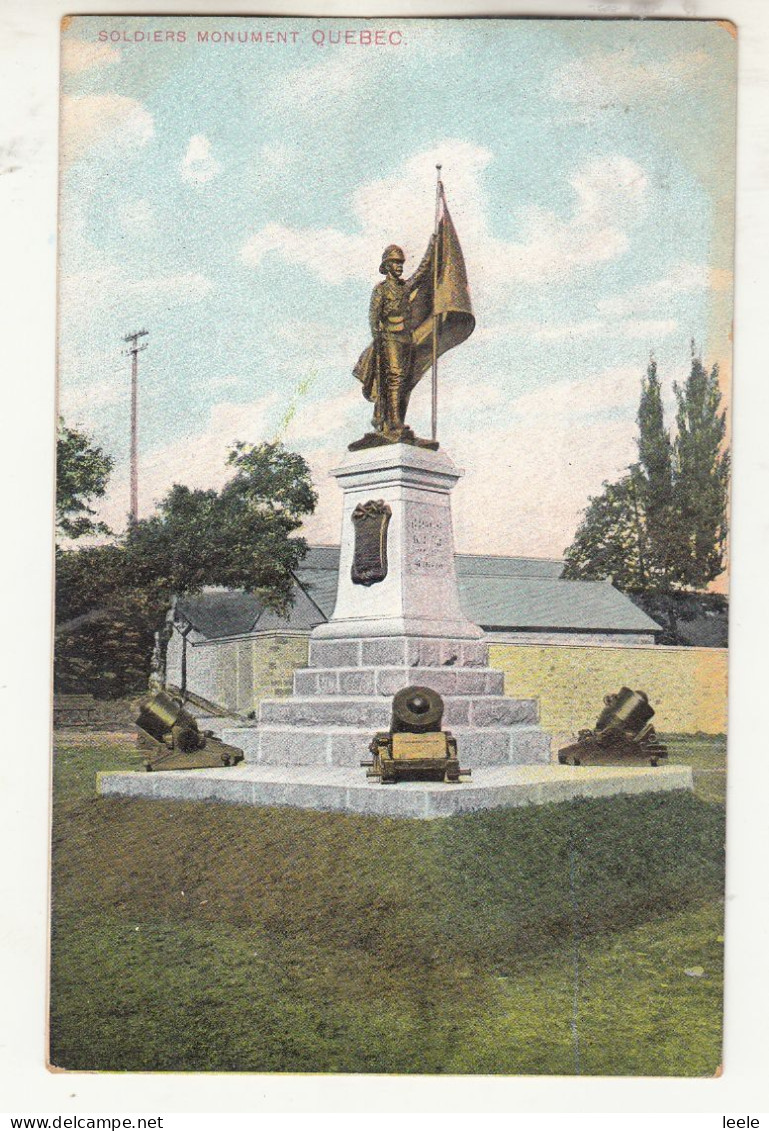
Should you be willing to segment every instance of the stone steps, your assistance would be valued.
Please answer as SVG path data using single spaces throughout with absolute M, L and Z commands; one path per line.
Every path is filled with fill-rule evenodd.
M 316 696 L 263 700 L 260 705 L 259 728 L 271 725 L 307 727 L 348 726 L 369 728 L 373 731 L 389 729 L 393 704 L 390 697 L 358 697 L 337 695 L 325 697 Z M 448 696 L 444 698 L 443 727 L 450 729 L 457 726 L 472 726 L 480 728 L 537 723 L 537 703 L 533 700 L 517 700 L 499 695 L 480 695 L 476 696 Z
M 427 686 L 442 696 L 458 696 L 502 695 L 504 691 L 504 674 L 497 670 L 485 667 L 468 668 L 444 667 L 369 666 L 364 667 L 316 668 L 299 669 L 295 671 L 293 689 L 295 696 L 368 695 L 392 697 L 401 689 L 411 685 Z
M 235 728 L 222 732 L 222 740 L 244 749 L 246 763 L 265 765 L 304 766 L 320 765 L 356 766 L 369 757 L 369 745 L 376 727 L 326 725 L 305 726 L 264 723 L 257 728 Z M 537 725 L 521 724 L 509 726 L 489 726 L 484 728 L 458 727 L 450 728 L 458 743 L 460 764 L 465 768 L 499 765 L 544 764 L 550 762 L 550 739 Z
M 212 731 L 214 736 L 218 736 L 223 729 L 233 728 L 244 725 L 244 721 L 232 716 L 209 715 L 190 711 L 186 706 L 185 708 L 188 712 L 193 715 L 201 731 Z
M 399 635 L 364 638 L 319 639 L 311 636 L 309 648 L 309 667 L 317 669 L 384 667 L 392 666 L 397 667 L 442 669 L 447 668 L 485 668 L 488 664 L 488 644 L 485 640 L 441 638 Z

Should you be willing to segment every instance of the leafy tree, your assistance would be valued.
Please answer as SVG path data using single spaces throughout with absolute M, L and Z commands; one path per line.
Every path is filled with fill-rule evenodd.
M 726 426 L 726 413 L 722 411 L 717 364 L 708 372 L 694 352 L 693 342 L 690 373 L 683 387 L 674 386 L 677 403 L 677 435 L 674 448 L 676 497 L 676 519 L 679 546 L 672 579 L 683 588 L 703 589 L 723 571 L 727 532 L 727 514 L 730 456 L 723 448 Z
M 234 473 L 221 490 L 194 490 L 174 484 L 151 517 L 130 524 L 124 536 L 111 545 L 60 552 L 57 576 L 57 687 L 61 690 L 91 689 L 96 694 L 115 696 L 143 690 L 149 673 L 156 632 L 162 629 L 174 596 L 196 592 L 209 585 L 256 591 L 265 604 L 285 614 L 291 606 L 293 572 L 306 552 L 305 539 L 292 536 L 317 503 L 306 461 L 275 442 L 254 446 L 238 443 L 227 459 Z
M 674 442 L 665 426 L 661 389 L 656 363 L 652 358 L 642 383 L 638 417 L 638 461 L 618 483 L 604 483 L 602 494 L 590 499 L 582 521 L 565 555 L 564 577 L 594 579 L 611 577 L 616 585 L 627 592 L 654 597 L 655 615 L 666 615 L 671 635 L 676 636 L 676 594 L 704 590 L 724 569 L 730 455 L 723 448 L 726 426 L 715 364 L 709 373 L 692 349 L 691 371 L 683 387 L 674 386 L 677 400 L 677 434 Z
M 621 590 L 641 590 L 646 579 L 642 536 L 636 516 L 637 490 L 634 476 L 630 474 L 616 483 L 604 482 L 601 495 L 592 497 L 572 543 L 565 553 L 564 577 L 591 580 L 611 579 Z
M 113 467 L 113 459 L 99 447 L 94 445 L 88 435 L 67 427 L 60 417 L 57 439 L 56 493 L 56 509 L 57 529 L 64 536 L 74 539 L 87 535 L 111 533 L 103 522 L 93 522 L 95 512 L 89 504 L 93 500 L 104 496 L 108 480 Z
M 198 591 L 207 584 L 255 591 L 267 605 L 285 613 L 289 606 L 292 583 L 291 573 L 307 551 L 305 539 L 289 537 L 315 507 L 316 497 L 304 459 L 277 443 L 264 443 L 257 446 L 237 445 L 231 450 L 228 462 L 236 471 L 220 492 L 174 485 L 151 518 L 137 522 L 128 530 L 125 542 L 127 576 L 133 584 L 157 587 L 167 608 L 173 595 Z

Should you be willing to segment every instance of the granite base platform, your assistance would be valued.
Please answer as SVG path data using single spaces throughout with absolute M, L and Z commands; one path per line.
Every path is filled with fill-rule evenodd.
M 691 768 L 686 766 L 640 767 L 573 767 L 558 764 L 478 767 L 470 780 L 457 784 L 406 782 L 386 786 L 366 778 L 363 769 L 334 766 L 276 766 L 245 764 L 230 768 L 164 772 L 112 772 L 99 774 L 97 788 L 102 796 L 174 801 L 213 802 L 268 807 L 279 806 L 399 818 L 430 819 L 464 814 L 487 809 L 565 802 L 577 798 L 597 798 L 623 794 L 636 794 L 694 788 Z

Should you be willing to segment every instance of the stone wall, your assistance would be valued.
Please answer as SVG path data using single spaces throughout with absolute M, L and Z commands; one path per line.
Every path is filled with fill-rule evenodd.
M 257 709 L 260 699 L 290 695 L 292 688 L 293 670 L 307 665 L 308 639 L 307 634 L 267 633 L 258 636 L 209 641 L 189 635 L 187 647 L 187 687 L 189 691 L 230 712 L 246 716 Z M 175 633 L 169 646 L 167 661 L 167 682 L 177 687 L 181 687 L 181 638 Z
M 551 644 L 580 646 L 585 645 L 596 645 L 602 647 L 606 645 L 635 646 L 654 646 L 656 637 L 651 633 L 583 633 L 577 632 L 489 631 L 487 635 L 489 642 L 505 644 L 531 644 L 544 645 Z
M 627 645 L 590 645 L 539 643 L 490 643 L 490 666 L 505 673 L 505 694 L 515 698 L 534 698 L 539 701 L 541 726 L 552 734 L 568 734 L 593 725 L 601 709 L 604 695 L 625 685 L 646 691 L 655 710 L 655 726 L 662 732 L 718 734 L 726 732 L 727 651 L 723 649 Z M 187 645 L 188 689 L 232 712 L 246 715 L 256 710 L 261 699 L 291 695 L 293 671 L 308 664 L 308 636 L 303 634 L 271 633 L 263 635 Z M 179 682 L 171 677 L 177 662 L 169 664 L 169 682 Z
M 505 693 L 515 697 L 535 697 L 539 699 L 541 725 L 553 734 L 566 733 L 593 726 L 601 708 L 604 694 L 618 691 L 622 685 L 647 692 L 656 713 L 653 725 L 662 733 L 725 733 L 727 728 L 727 649 L 653 646 L 649 647 L 520 645 L 493 644 L 490 649 L 490 665 L 505 672 Z

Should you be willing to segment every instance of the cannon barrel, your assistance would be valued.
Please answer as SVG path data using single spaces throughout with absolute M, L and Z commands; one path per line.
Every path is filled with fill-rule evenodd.
M 360 761 L 369 778 L 378 778 L 382 784 L 393 784 L 400 780 L 434 780 L 457 783 L 462 776 L 469 776 L 470 771 L 460 769 L 456 739 L 449 732 L 442 730 L 444 703 L 439 693 L 428 687 L 412 685 L 398 691 L 393 698 L 390 731 L 375 734 L 369 747 L 374 759 Z
M 423 686 L 411 685 L 397 692 L 393 700 L 391 729 L 393 733 L 424 733 L 441 730 L 444 706 L 441 696 L 434 690 Z
M 236 765 L 245 758 L 242 750 L 224 743 L 214 737 L 211 731 L 201 732 L 195 719 L 183 706 L 181 701 L 163 690 L 141 703 L 139 716 L 136 721 L 138 746 L 143 751 L 146 770 L 183 770 Z
M 655 713 L 654 709 L 650 706 L 646 693 L 642 691 L 635 691 L 623 686 L 618 693 L 605 696 L 604 701 L 605 706 L 595 725 L 596 734 L 603 737 L 617 735 L 632 739 L 638 736 Z
M 205 746 L 206 738 L 200 732 L 195 718 L 184 709 L 180 701 L 162 690 L 141 703 L 139 716 L 135 724 L 159 742 L 167 741 L 170 734 L 175 747 L 185 752 L 201 749 Z

